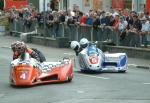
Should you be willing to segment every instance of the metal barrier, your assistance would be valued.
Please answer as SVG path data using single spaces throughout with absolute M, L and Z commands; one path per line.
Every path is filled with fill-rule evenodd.
M 0 35 L 4 35 L 5 33 L 5 26 L 1 26 L 0 24 Z
M 1 16 L 0 19 L 0 35 L 4 35 L 8 29 L 8 18 L 4 16 Z
M 30 32 L 35 30 L 36 27 L 38 31 L 38 36 L 53 37 L 53 38 L 62 37 L 67 37 L 71 41 L 75 40 L 78 41 L 82 38 L 84 37 L 91 41 L 104 41 L 111 40 L 114 44 L 120 46 L 118 45 L 127 46 L 133 46 L 133 48 L 136 44 L 139 45 L 141 44 L 137 44 L 140 37 L 139 35 L 135 35 L 130 33 L 127 33 L 125 38 L 123 39 L 125 40 L 120 40 L 120 34 L 116 30 L 111 27 L 102 27 L 102 26 L 95 28 L 92 26 L 87 26 L 74 24 L 68 25 L 65 23 L 53 23 L 55 24 L 48 26 L 47 24 L 45 29 L 44 27 L 44 24 L 40 24 L 35 20 L 32 21 L 30 27 L 29 26 L 25 24 L 25 21 L 20 19 L 21 20 L 14 20 L 14 21 L 9 23 L 9 28 L 10 32 L 16 31 L 19 32 Z M 131 39 L 134 37 L 136 39 Z
M 70 41 L 77 40 L 75 41 L 79 41 L 80 37 L 79 39 L 79 31 L 78 33 L 79 26 L 77 25 L 70 25 L 68 26 L 69 30 L 69 33 L 68 33 Z

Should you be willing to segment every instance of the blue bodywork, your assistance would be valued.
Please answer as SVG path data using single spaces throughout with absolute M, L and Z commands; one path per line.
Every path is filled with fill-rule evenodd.
M 118 71 L 125 72 L 127 68 L 127 57 L 126 53 L 106 53 L 108 54 L 103 53 L 100 49 L 96 47 L 97 46 L 93 44 L 89 44 L 89 46 L 84 49 L 80 52 L 78 56 L 79 64 L 81 68 L 81 70 L 96 71 L 103 71 L 111 69 L 112 70 Z M 93 56 L 94 60 L 98 60 L 97 61 L 96 63 L 91 63 L 90 60 Z

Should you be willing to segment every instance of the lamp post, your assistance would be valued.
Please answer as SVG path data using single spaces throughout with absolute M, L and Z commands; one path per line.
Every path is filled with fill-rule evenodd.
M 68 8 L 67 9 L 68 4 L 67 0 L 66 1 L 66 12 Z
M 44 37 L 46 40 L 46 11 L 45 4 L 45 0 L 44 0 L 43 4 L 43 8 L 44 18 L 43 16 L 44 24 Z M 45 39 L 45 43 L 46 45 L 46 41 Z

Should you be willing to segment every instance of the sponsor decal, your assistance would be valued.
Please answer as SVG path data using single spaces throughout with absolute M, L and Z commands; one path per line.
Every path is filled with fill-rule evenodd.
M 20 79 L 24 79 L 25 80 L 26 79 L 28 75 L 28 71 L 20 71 Z

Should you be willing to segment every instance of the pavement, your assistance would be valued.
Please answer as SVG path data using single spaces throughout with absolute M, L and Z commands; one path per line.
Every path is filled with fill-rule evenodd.
M 137 68 L 146 69 L 150 69 L 150 60 L 140 59 L 134 58 L 130 58 L 129 60 L 130 64 L 128 64 L 128 66 Z M 135 63 L 136 61 L 136 65 Z
M 8 64 L 11 60 L 12 56 L 12 52 L 10 48 L 10 44 L 15 41 L 20 39 L 12 37 L 8 36 L 9 37 L 5 36 L 6 37 L 0 37 L 0 53 L 3 55 L 0 55 L 0 62 L 1 60 L 0 69 L 0 103 L 150 103 L 150 88 L 149 90 L 150 84 L 150 74 L 148 69 L 138 69 L 133 67 L 136 65 L 141 65 L 147 66 L 150 64 L 148 60 L 132 58 L 128 58 L 129 63 L 128 61 L 130 67 L 126 73 L 92 73 L 94 74 L 88 73 L 82 73 L 78 71 L 74 70 L 74 77 L 71 83 L 61 83 L 33 86 L 35 87 L 14 88 L 10 86 L 9 85 L 9 80 L 10 68 Z M 53 48 L 49 46 L 43 46 L 35 44 L 29 43 L 28 42 L 28 46 L 37 48 L 43 52 L 47 59 L 47 61 L 53 60 L 59 60 L 66 55 L 74 56 L 75 53 L 70 49 L 66 48 Z

